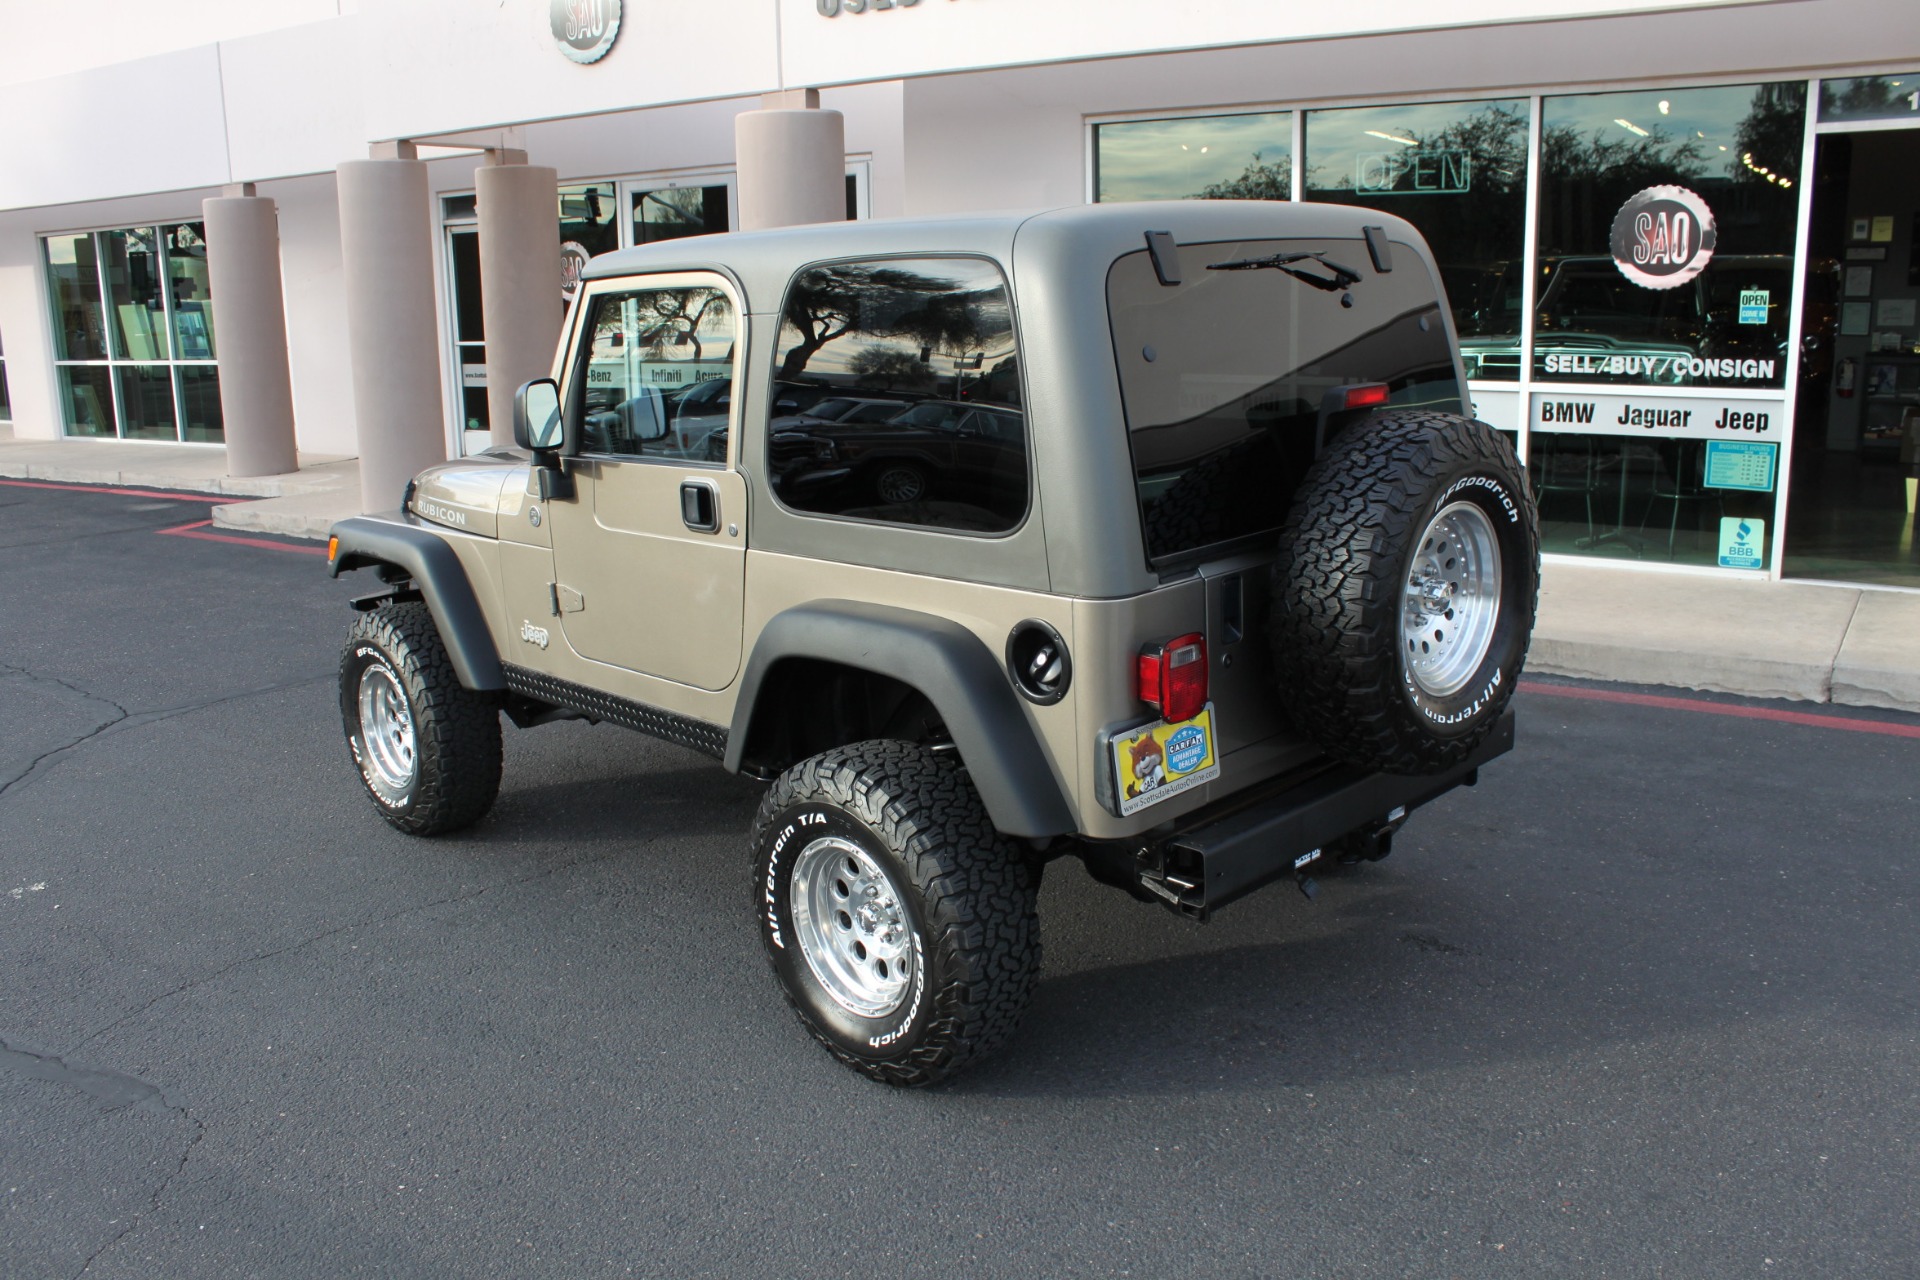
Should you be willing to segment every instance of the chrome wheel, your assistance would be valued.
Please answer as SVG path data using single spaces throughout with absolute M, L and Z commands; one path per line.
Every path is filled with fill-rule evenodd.
M 898 1009 L 907 996 L 918 963 L 912 925 L 893 879 L 864 848 L 841 837 L 823 837 L 806 846 L 795 859 L 791 876 L 791 905 L 794 929 L 801 952 L 817 981 L 835 1003 L 854 1015 L 881 1019 Z
M 362 768 L 372 786 L 388 803 L 401 804 L 416 780 L 418 765 L 414 724 L 410 706 L 391 669 L 377 661 L 363 670 L 357 694 Z
M 1400 609 L 1406 672 L 1421 694 L 1440 699 L 1459 692 L 1482 665 L 1490 649 L 1500 610 L 1502 575 L 1499 544 L 1489 517 L 1477 504 L 1456 501 L 1437 513 L 1424 531 L 1410 563 Z

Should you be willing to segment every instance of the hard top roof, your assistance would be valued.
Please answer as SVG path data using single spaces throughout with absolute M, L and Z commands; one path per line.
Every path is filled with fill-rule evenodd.
M 1377 210 L 1318 203 L 1195 200 L 1088 204 L 1036 209 L 826 223 L 678 238 L 594 257 L 582 274 L 586 280 L 659 272 L 718 270 L 735 275 L 747 289 L 752 309 L 772 306 L 795 269 L 810 262 L 914 254 L 982 254 L 1009 262 L 1016 235 L 1039 232 L 1042 241 L 1091 240 L 1140 248 L 1147 230 L 1171 230 L 1178 242 L 1289 237 L 1356 237 L 1362 224 L 1384 226 L 1392 239 L 1420 244 L 1417 232 L 1400 219 Z

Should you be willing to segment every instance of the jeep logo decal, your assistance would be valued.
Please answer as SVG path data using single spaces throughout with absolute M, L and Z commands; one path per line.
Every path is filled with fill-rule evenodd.
M 544 650 L 549 646 L 550 634 L 546 628 L 536 627 L 529 621 L 524 621 L 520 633 L 520 637 L 524 642 L 535 645 Z

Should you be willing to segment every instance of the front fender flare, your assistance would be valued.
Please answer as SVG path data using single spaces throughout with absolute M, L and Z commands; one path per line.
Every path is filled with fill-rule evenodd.
M 761 631 L 742 680 L 727 747 L 726 767 L 737 772 L 748 743 L 761 687 L 769 672 L 783 659 L 804 658 L 834 663 L 892 677 L 920 691 L 939 713 L 996 827 L 1006 835 L 1044 837 L 1073 832 L 1076 823 L 1035 732 L 1000 662 L 976 635 L 948 619 L 904 609 L 846 601 L 820 601 L 782 611 Z
M 328 566 L 331 576 L 376 564 L 389 564 L 404 570 L 416 584 L 429 609 L 461 685 L 478 691 L 504 690 L 505 681 L 495 643 L 472 586 L 455 552 L 442 537 L 404 521 L 397 515 L 390 517 L 353 516 L 334 523 L 329 537 L 338 540 Z

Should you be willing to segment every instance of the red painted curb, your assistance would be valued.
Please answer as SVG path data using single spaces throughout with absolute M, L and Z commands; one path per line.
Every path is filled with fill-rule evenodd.
M 158 534 L 300 553 L 326 556 L 325 546 L 312 546 L 296 545 L 245 536 L 205 531 L 212 524 L 211 519 L 170 528 L 157 530 Z
M 1718 715 L 1916 739 L 1920 739 L 1920 726 L 1715 702 L 1707 700 L 1547 684 L 1523 680 L 1517 686 L 1520 691 L 1541 695 Z
M 258 500 L 250 497 L 229 495 L 212 495 L 144 488 L 99 486 L 73 483 L 43 482 L 12 479 L 0 479 L 0 485 L 14 487 L 87 492 L 113 495 L 145 497 L 181 501 L 197 501 L 218 505 L 232 502 Z

